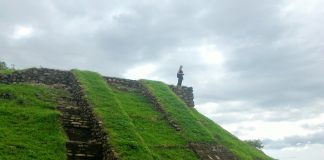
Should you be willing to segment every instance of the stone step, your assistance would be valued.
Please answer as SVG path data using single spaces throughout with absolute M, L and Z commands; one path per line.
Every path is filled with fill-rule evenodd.
M 82 115 L 63 115 L 61 118 L 62 121 L 83 121 L 87 122 L 86 121 L 90 122 L 91 121 L 90 117 Z
M 202 160 L 238 160 L 232 152 L 222 145 L 218 144 L 213 144 L 201 143 L 197 142 L 199 143 L 190 143 L 189 145 L 193 150 L 200 158 Z
M 77 112 L 75 113 L 83 112 L 90 110 L 84 107 L 70 106 L 58 106 L 57 109 L 63 112 L 64 114 L 64 112 L 69 113 Z
M 71 141 L 90 141 L 94 139 L 93 137 L 92 130 L 88 128 L 76 127 L 73 126 L 67 127 L 65 125 L 64 129 L 68 137 Z
M 62 114 L 62 118 L 67 119 L 81 119 L 85 120 L 90 119 L 90 117 L 93 115 L 88 114 L 88 111 L 80 110 L 82 109 L 69 109 L 65 110 L 60 110 Z
M 85 119 L 79 118 L 64 118 L 63 116 L 62 121 L 63 125 L 66 127 L 72 127 L 87 128 L 91 128 L 91 122 L 87 119 L 83 118 Z
M 83 113 L 78 114 L 74 113 L 63 113 L 62 116 L 62 120 L 69 120 L 67 121 L 71 120 L 76 121 L 82 120 L 80 121 L 90 121 L 91 117 L 90 119 L 90 115 L 86 115 Z
M 72 106 L 58 106 L 57 109 L 62 110 L 77 110 L 82 109 L 80 107 Z
M 89 121 L 90 119 L 88 116 L 84 115 L 77 115 L 65 114 L 67 115 L 63 115 L 62 118 L 63 120 L 67 120 L 82 121 Z
M 69 114 L 73 115 L 74 114 L 79 115 L 83 113 L 84 113 L 84 109 L 79 107 L 69 106 L 60 106 L 56 108 L 61 111 L 61 112 L 65 114 Z
M 101 143 L 91 142 L 72 141 L 68 141 L 66 144 L 68 159 L 71 160 L 89 160 L 102 159 L 102 147 Z
M 78 128 L 91 129 L 91 128 L 88 121 L 74 121 L 70 120 L 72 121 L 63 121 L 64 128 L 65 127 L 69 127 Z

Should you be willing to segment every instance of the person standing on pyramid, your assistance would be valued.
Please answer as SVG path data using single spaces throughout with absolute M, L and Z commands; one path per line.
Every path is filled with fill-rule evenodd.
M 181 86 L 183 80 L 183 76 L 184 74 L 182 69 L 183 67 L 181 64 L 177 73 L 177 75 L 178 81 L 177 86 Z

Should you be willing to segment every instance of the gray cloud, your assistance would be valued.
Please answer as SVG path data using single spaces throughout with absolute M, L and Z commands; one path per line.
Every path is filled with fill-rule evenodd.
M 304 147 L 305 145 L 318 144 L 324 144 L 324 132 L 322 131 L 323 132 L 318 132 L 310 135 L 304 136 L 296 136 L 286 137 L 280 140 L 268 140 L 270 139 L 263 140 L 263 142 L 267 149 L 281 149 L 291 147 Z
M 258 120 L 268 122 L 294 122 L 294 121 L 311 119 L 319 116 L 323 113 L 323 106 L 322 101 L 318 102 L 319 103 L 314 102 L 314 104 L 309 104 L 305 106 L 299 107 L 293 105 L 270 107 L 266 108 L 258 105 L 258 103 L 255 104 L 251 103 L 246 103 L 234 105 L 229 104 L 225 102 L 218 102 L 218 105 L 212 108 L 204 108 L 199 106 L 198 109 L 204 113 L 209 117 L 218 122 L 224 124 L 233 124 L 238 123 L 244 121 Z M 209 109 L 212 110 L 208 112 L 204 112 L 203 109 Z M 311 130 L 309 125 L 305 125 L 304 128 L 307 128 Z
M 133 2 L 129 1 L 103 0 L 94 2 L 86 1 L 55 1 L 45 0 L 37 3 L 33 1 L 0 0 L 0 55 L 1 59 L 20 68 L 38 66 L 65 69 L 77 68 L 97 71 L 105 75 L 114 76 L 124 76 L 129 69 L 146 64 L 154 64 L 157 68 L 151 75 L 169 83 L 176 83 L 175 72 L 180 64 L 184 64 L 185 79 L 183 83 L 194 87 L 196 104 L 212 102 L 222 105 L 216 113 L 222 113 L 222 116 L 213 116 L 223 123 L 234 123 L 240 121 L 248 120 L 246 117 L 264 121 L 294 121 L 317 116 L 323 112 L 324 78 L 324 47 L 322 43 L 324 39 L 323 8 L 323 2 L 316 0 L 308 2 L 284 0 L 274 2 L 270 0 L 260 1 L 256 0 L 240 1 L 197 1 L 150 1 L 144 0 Z M 224 59 L 224 63 L 206 63 L 201 57 L 199 47 L 208 45 L 214 46 Z M 11 38 L 17 26 L 28 26 L 33 28 L 33 34 L 29 37 L 16 40 Z M 259 116 L 259 113 L 274 112 L 268 116 Z M 241 102 L 235 106 L 230 106 L 230 102 Z M 239 117 L 231 118 L 231 115 L 247 115 Z

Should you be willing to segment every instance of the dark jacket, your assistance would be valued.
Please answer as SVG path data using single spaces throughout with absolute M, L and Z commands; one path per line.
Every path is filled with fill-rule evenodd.
M 177 74 L 177 78 L 182 79 L 183 79 L 183 75 L 184 75 L 182 70 L 180 70 Z

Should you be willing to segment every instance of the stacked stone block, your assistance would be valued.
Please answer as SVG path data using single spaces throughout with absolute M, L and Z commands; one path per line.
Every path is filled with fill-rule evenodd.
M 179 97 L 187 104 L 187 106 L 192 107 L 196 106 L 194 104 L 194 100 L 193 89 L 192 87 L 180 86 L 169 85 L 170 89 Z

